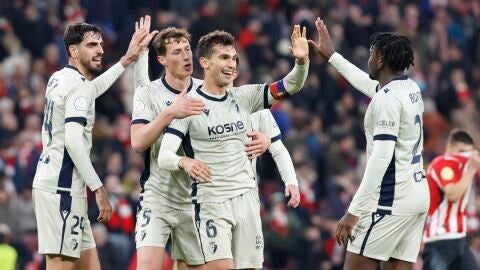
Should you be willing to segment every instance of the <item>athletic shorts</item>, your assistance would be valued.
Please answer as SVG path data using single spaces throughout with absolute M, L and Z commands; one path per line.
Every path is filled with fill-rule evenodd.
M 393 258 L 409 262 L 416 262 L 418 257 L 427 212 L 409 216 L 402 216 L 388 215 L 377 213 L 372 213 L 361 216 L 353 230 L 354 240 L 348 243 L 347 250 L 353 253 L 363 256 L 383 261 L 387 261 L 391 258 Z
M 80 258 L 81 251 L 96 247 L 87 213 L 87 203 L 86 198 L 80 197 L 71 197 L 68 192 L 53 193 L 33 188 L 33 205 L 36 217 L 38 234 L 38 248 L 40 254 L 49 254 L 62 255 L 75 258 Z
M 206 262 L 223 259 L 234 259 L 235 269 L 250 268 L 262 268 L 264 244 L 260 214 L 260 203 L 257 189 L 253 189 L 246 193 L 221 203 L 206 203 L 194 204 L 195 218 L 195 222 L 197 229 L 197 234 L 200 240 L 201 248 Z
M 136 232 L 135 240 L 137 249 L 141 247 L 150 246 L 165 248 L 170 235 L 172 239 L 172 257 L 176 260 L 182 260 L 191 265 L 197 265 L 205 263 L 200 247 L 196 233 L 195 225 L 193 221 L 193 214 L 192 210 L 180 210 L 167 206 L 163 203 L 146 201 L 144 200 L 140 202 L 141 208 L 137 215 Z

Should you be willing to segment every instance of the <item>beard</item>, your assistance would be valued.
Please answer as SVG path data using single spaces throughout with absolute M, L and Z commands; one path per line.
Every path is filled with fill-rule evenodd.
M 86 60 L 83 60 L 83 58 L 80 62 L 87 70 L 87 71 L 96 76 L 97 75 L 102 71 L 102 64 L 98 65 L 93 63 L 92 61 L 84 59 Z

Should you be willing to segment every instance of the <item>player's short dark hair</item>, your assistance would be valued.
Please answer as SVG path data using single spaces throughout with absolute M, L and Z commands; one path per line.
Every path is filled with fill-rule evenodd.
M 80 44 L 83 40 L 87 32 L 93 32 L 96 34 L 101 34 L 101 31 L 99 27 L 95 25 L 84 23 L 75 23 L 77 24 L 68 25 L 65 30 L 64 35 L 64 42 L 65 46 L 68 56 L 71 56 L 69 50 L 69 46 L 71 45 L 75 45 Z
M 161 56 L 165 55 L 166 51 L 166 45 L 174 42 L 179 44 L 182 39 L 186 39 L 189 43 L 191 40 L 191 36 L 189 32 L 185 29 L 173 27 L 168 27 L 168 28 L 161 30 L 154 38 L 152 42 L 152 44 L 156 51 L 158 56 L 163 55 Z
M 228 46 L 235 46 L 235 38 L 229 33 L 224 31 L 216 30 L 205 35 L 200 38 L 198 45 L 198 53 L 199 57 L 210 58 L 213 53 L 213 47 L 217 45 Z
M 463 143 L 469 145 L 474 145 L 474 141 L 472 136 L 466 131 L 461 129 L 455 129 L 451 131 L 448 138 L 448 142 L 451 144 L 459 143 Z
M 392 71 L 403 71 L 409 68 L 411 64 L 413 67 L 414 55 L 413 50 L 411 46 L 411 42 L 404 36 L 397 33 L 389 32 L 379 32 L 372 35 L 370 39 L 370 48 L 374 49 L 383 59 Z

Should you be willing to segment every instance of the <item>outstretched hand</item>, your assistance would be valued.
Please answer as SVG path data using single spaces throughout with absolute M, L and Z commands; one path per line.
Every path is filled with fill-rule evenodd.
M 153 36 L 155 36 L 157 32 L 155 31 L 149 34 L 150 28 L 150 16 L 146 15 L 147 16 L 140 18 L 140 22 L 136 22 L 135 26 L 136 30 L 133 35 L 126 53 L 120 60 L 123 66 L 125 67 L 137 60 L 141 53 L 145 50 Z
M 290 47 L 290 51 L 292 55 L 296 58 L 299 64 L 303 64 L 307 62 L 309 53 L 308 42 L 306 38 L 306 27 L 303 27 L 302 32 L 300 30 L 300 25 L 295 25 L 293 31 L 292 30 L 291 41 L 292 47 Z
M 323 21 L 318 16 L 315 22 L 315 23 L 315 25 L 317 30 L 318 38 L 318 42 L 316 42 L 312 40 L 308 40 L 308 43 L 313 47 L 317 54 L 318 54 L 326 59 L 328 59 L 332 56 L 335 51 L 328 31 L 326 26 Z

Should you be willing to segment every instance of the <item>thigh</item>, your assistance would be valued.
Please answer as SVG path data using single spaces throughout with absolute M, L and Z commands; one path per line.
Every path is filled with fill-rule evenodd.
M 376 270 L 378 265 L 378 260 L 377 260 L 363 256 L 347 251 L 346 253 L 344 265 L 343 269 L 346 270 L 355 270 L 359 269 L 366 270 Z
M 200 265 L 205 263 L 199 240 L 197 234 L 193 214 L 193 210 L 177 210 L 178 216 L 177 223 L 172 229 L 172 256 L 174 260 L 179 260 L 184 262 L 189 265 Z
M 149 246 L 145 246 L 137 248 L 137 270 L 149 270 L 162 269 L 164 261 L 165 253 L 165 247 Z
M 225 259 L 233 259 L 231 242 L 232 242 L 233 219 L 231 215 L 231 211 L 229 207 L 229 201 L 221 203 L 210 203 L 194 204 L 194 217 L 197 235 L 198 237 L 200 246 L 205 260 L 205 262 L 210 262 Z
M 260 203 L 256 190 L 253 190 L 238 197 L 233 200 L 234 213 L 236 213 L 235 220 L 236 225 L 234 229 L 233 235 L 232 250 L 236 269 L 256 268 L 257 269 L 262 268 L 263 262 L 264 241 L 263 237 L 262 226 L 260 215 Z
M 165 248 L 166 245 L 171 232 L 172 223 L 175 218 L 175 209 L 165 206 L 160 203 L 141 201 L 141 207 L 137 214 L 137 219 L 135 233 L 135 240 L 137 250 L 141 247 L 149 246 Z
M 88 249 L 82 250 L 80 259 L 76 262 L 77 268 L 79 270 L 99 270 L 101 269 L 98 255 L 96 248 L 92 248 Z

